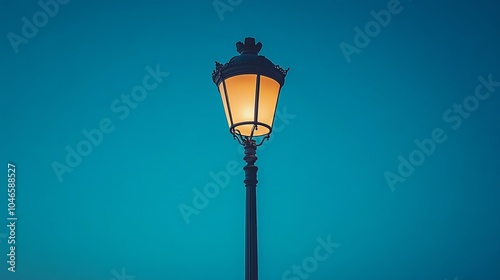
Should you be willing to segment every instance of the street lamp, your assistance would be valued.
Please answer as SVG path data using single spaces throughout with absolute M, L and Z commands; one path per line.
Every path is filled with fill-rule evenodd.
M 246 230 L 245 261 L 245 280 L 258 280 L 257 249 L 257 226 L 256 203 L 257 168 L 254 164 L 257 159 L 256 150 L 271 134 L 280 92 L 286 75 L 288 71 L 283 69 L 278 65 L 273 64 L 270 60 L 258 54 L 262 47 L 260 42 L 256 44 L 254 38 L 246 38 L 244 43 L 240 42 L 236 43 L 237 50 L 240 55 L 234 57 L 226 64 L 216 63 L 216 68 L 212 74 L 212 78 L 220 93 L 229 127 L 229 131 L 238 142 L 244 146 L 245 154 L 244 159 L 247 165 L 243 168 L 245 172 L 246 202 Z M 254 140 L 260 138 L 259 144 Z

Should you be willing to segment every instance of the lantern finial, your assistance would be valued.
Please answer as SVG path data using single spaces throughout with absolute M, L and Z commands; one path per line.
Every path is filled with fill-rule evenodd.
M 260 51 L 262 47 L 262 43 L 260 42 L 259 41 L 256 45 L 255 43 L 255 39 L 251 37 L 246 37 L 244 43 L 240 42 L 237 42 L 236 45 L 238 53 L 243 54 L 252 54 L 257 55 L 259 51 Z

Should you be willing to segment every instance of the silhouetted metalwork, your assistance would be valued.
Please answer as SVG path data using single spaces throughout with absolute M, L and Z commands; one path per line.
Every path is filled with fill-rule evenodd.
M 258 280 L 257 226 L 256 192 L 257 182 L 256 149 L 267 139 L 269 139 L 271 134 L 280 92 L 285 80 L 288 71 L 273 63 L 268 59 L 258 54 L 262 47 L 260 42 L 256 44 L 254 38 L 246 38 L 244 43 L 240 42 L 236 43 L 237 50 L 240 55 L 234 57 L 226 64 L 216 63 L 216 68 L 212 74 L 212 78 L 219 90 L 226 114 L 229 126 L 229 131 L 238 142 L 243 145 L 245 154 L 244 159 L 247 164 L 243 168 L 245 172 L 246 201 L 245 252 L 245 280 Z M 256 137 L 261 138 L 257 144 Z
M 257 239 L 257 219 L 256 200 L 257 174 L 258 167 L 253 164 L 257 161 L 256 152 L 257 147 L 254 140 L 245 140 L 244 150 L 245 154 L 244 159 L 247 164 L 244 168 L 245 174 L 245 178 L 244 182 L 246 189 L 246 243 L 245 250 L 246 268 L 245 266 L 246 275 L 245 279 L 251 280 L 258 279 L 258 272 Z

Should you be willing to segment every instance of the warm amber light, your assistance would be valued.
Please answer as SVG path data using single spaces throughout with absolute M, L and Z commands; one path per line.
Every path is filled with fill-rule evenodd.
M 273 122 L 275 114 L 276 106 L 278 100 L 278 96 L 280 88 L 279 83 L 272 79 L 261 75 L 260 80 L 259 108 L 258 113 L 258 121 L 269 125 L 272 127 Z
M 246 74 L 232 77 L 225 80 L 228 101 L 226 98 L 226 94 L 224 90 L 224 83 L 219 83 L 219 90 L 223 102 L 226 115 L 229 126 L 242 122 L 255 122 L 255 116 L 256 90 L 257 74 Z M 272 127 L 280 86 L 278 82 L 266 76 L 260 76 L 260 84 L 258 108 L 258 122 L 266 124 Z M 253 126 L 252 124 L 247 124 L 236 127 L 243 136 L 250 136 Z M 260 136 L 268 134 L 270 132 L 268 128 L 259 124 L 253 136 Z M 232 115 L 233 124 L 229 114 L 229 108 Z

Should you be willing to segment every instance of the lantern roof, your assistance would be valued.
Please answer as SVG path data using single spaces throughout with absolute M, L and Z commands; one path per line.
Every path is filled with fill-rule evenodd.
M 258 42 L 256 45 L 254 38 L 246 37 L 244 43 L 240 42 L 236 42 L 236 48 L 240 55 L 234 56 L 228 63 L 222 64 L 216 61 L 216 69 L 213 71 L 212 76 L 213 82 L 217 85 L 224 79 L 237 75 L 250 74 L 260 74 L 274 79 L 283 86 L 285 77 L 289 69 L 284 69 L 279 66 L 274 64 L 270 60 L 263 56 L 258 54 L 262 47 L 262 43 Z

